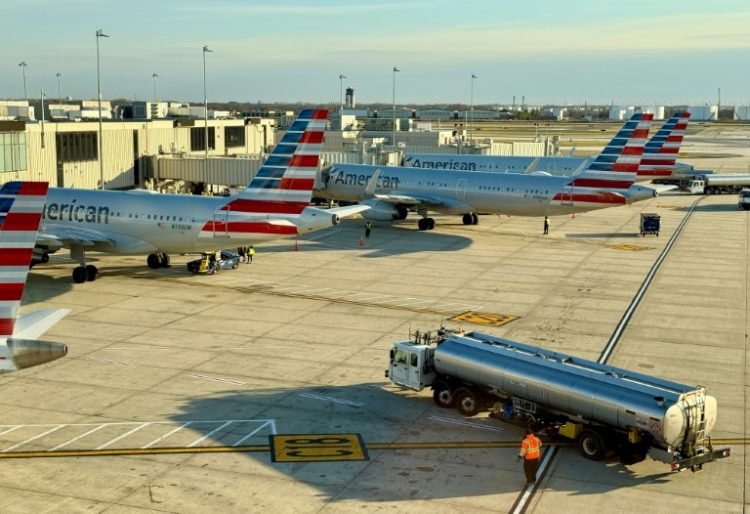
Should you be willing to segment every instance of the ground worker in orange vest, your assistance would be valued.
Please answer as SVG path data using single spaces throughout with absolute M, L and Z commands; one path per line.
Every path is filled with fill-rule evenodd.
M 532 430 L 529 427 L 526 431 L 526 435 L 521 444 L 521 448 L 518 455 L 518 459 L 524 458 L 524 470 L 527 485 L 536 483 L 536 475 L 538 468 L 541 455 L 541 449 L 542 443 L 540 439 L 535 436 Z

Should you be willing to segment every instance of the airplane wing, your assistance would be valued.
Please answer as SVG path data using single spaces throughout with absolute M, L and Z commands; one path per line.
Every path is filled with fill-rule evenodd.
M 48 309 L 46 310 L 39 310 L 23 315 L 18 318 L 14 327 L 13 337 L 20 339 L 36 339 L 46 332 L 50 328 L 67 314 L 70 312 L 70 309 Z
M 114 244 L 114 241 L 104 233 L 99 231 L 80 227 L 71 227 L 59 225 L 47 225 L 41 230 L 37 236 L 37 244 L 54 248 L 59 248 L 63 246 L 78 245 L 85 247 L 91 247 L 101 243 Z
M 378 200 L 397 205 L 402 205 L 413 209 L 422 208 L 447 213 L 463 213 L 474 211 L 470 206 L 456 199 L 445 197 L 426 195 L 375 194 L 373 197 Z
M 370 209 L 371 207 L 367 205 L 356 204 L 348 206 L 332 208 L 325 210 L 328 212 L 335 214 L 341 218 L 343 218 L 365 211 Z

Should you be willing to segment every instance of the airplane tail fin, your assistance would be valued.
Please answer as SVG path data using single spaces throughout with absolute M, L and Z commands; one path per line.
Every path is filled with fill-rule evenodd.
M 669 118 L 653 137 L 646 143 L 641 164 L 637 173 L 638 179 L 647 180 L 654 178 L 671 176 L 674 170 L 677 156 L 689 121 L 690 112 L 680 112 Z
M 584 171 L 573 178 L 553 199 L 553 203 L 564 204 L 614 205 L 628 203 L 626 191 L 635 182 L 653 115 L 649 113 L 634 113 L 596 158 L 590 162 Z
M 311 203 L 328 114 L 323 108 L 302 111 L 267 158 L 257 174 L 244 190 L 234 196 L 216 212 L 214 220 L 207 222 L 200 232 L 202 237 L 224 237 L 242 239 L 254 234 L 272 234 L 280 236 L 298 235 L 298 226 L 293 223 Z
M 18 311 L 21 301 L 48 190 L 48 182 L 8 182 L 0 187 L 0 372 L 11 371 L 51 361 L 67 353 L 65 345 L 25 339 L 22 338 L 40 334 L 63 316 L 66 310 L 44 312 L 41 316 L 36 313 L 28 314 L 16 323 Z

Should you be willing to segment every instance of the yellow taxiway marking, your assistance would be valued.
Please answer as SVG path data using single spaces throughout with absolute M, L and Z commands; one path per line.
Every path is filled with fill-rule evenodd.
M 452 321 L 469 322 L 477 324 L 482 324 L 495 326 L 499 327 L 517 319 L 518 319 L 518 316 L 497 314 L 472 311 L 468 311 L 461 314 L 454 316 L 448 320 Z
M 654 248 L 638 245 L 620 244 L 616 244 L 614 245 L 609 245 L 609 248 L 617 250 L 628 251 L 639 251 L 650 250 Z
M 369 460 L 361 434 L 317 434 L 313 435 L 307 434 L 279 434 L 270 436 L 271 444 L 271 454 L 273 462 L 307 462 L 340 461 L 348 460 L 353 461 Z
M 131 456 L 142 455 L 229 453 L 246 453 L 271 452 L 273 446 L 265 444 L 261 445 L 199 447 L 186 447 L 119 449 L 51 451 L 34 451 L 0 452 L 0 459 L 44 458 L 61 457 Z M 519 440 L 511 441 L 460 441 L 367 443 L 361 442 L 361 448 L 365 456 L 367 451 L 380 450 L 396 450 L 411 449 L 415 450 L 446 449 L 501 449 L 506 448 L 515 449 L 519 448 Z M 735 446 L 750 445 L 750 438 L 727 438 L 725 439 L 712 439 L 713 446 L 726 445 Z M 575 442 L 546 442 L 544 446 L 575 446 Z M 333 437 L 329 434 L 320 435 L 312 434 L 306 434 L 298 437 L 303 437 L 309 440 L 329 437 Z M 311 443 L 306 443 L 309 449 L 315 445 Z M 313 458 L 306 458 L 308 462 Z M 334 460 L 329 458 L 320 460 Z

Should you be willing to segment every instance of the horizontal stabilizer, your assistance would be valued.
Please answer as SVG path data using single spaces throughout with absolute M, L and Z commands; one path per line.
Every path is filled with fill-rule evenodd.
M 48 309 L 36 311 L 20 316 L 16 322 L 13 333 L 13 338 L 24 339 L 36 339 L 44 333 L 66 315 L 70 312 L 70 309 Z

